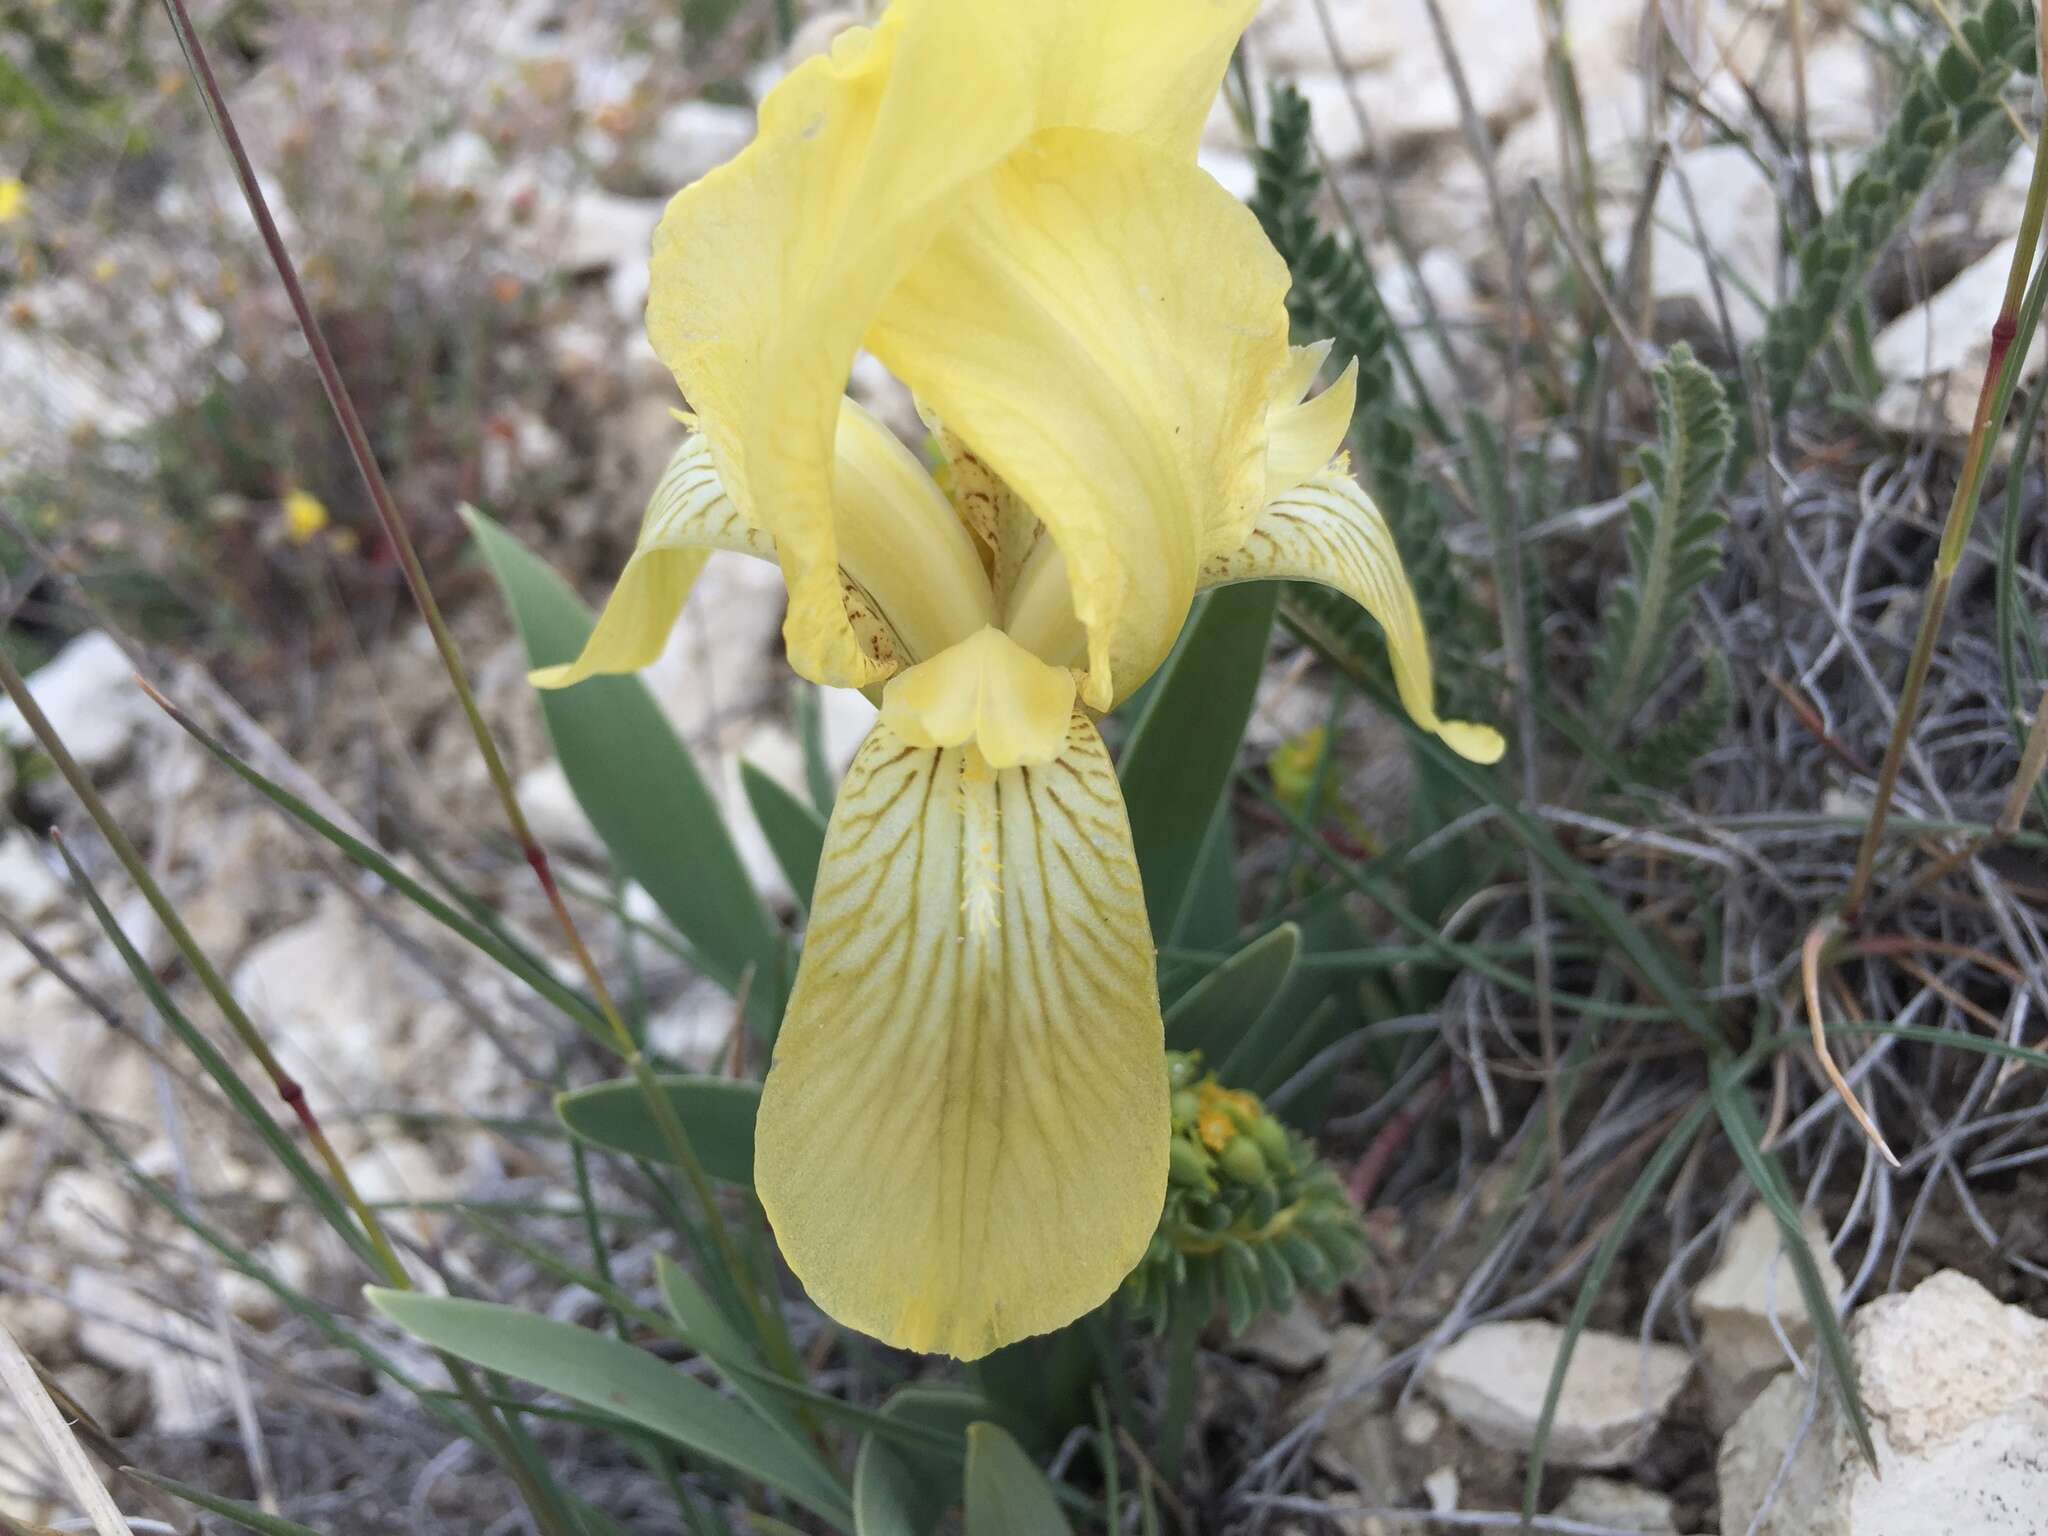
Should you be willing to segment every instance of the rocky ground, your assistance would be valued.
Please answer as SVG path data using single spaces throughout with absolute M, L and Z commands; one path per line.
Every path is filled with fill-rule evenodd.
M 546 1079 L 590 1065 L 514 988 L 266 809 L 133 688 L 138 670 L 270 773 L 424 872 L 430 859 L 533 933 L 542 909 L 503 839 L 481 765 L 330 437 L 293 336 L 167 47 L 144 156 L 69 150 L 0 239 L 0 464 L 8 531 L 27 545 L 0 602 L 50 660 L 35 692 L 292 1071 L 308 1083 L 367 1194 L 396 1201 L 545 1200 L 561 1172 L 485 1119 L 538 1113 Z M 600 847 L 553 764 L 504 618 L 460 546 L 459 499 L 495 511 L 596 596 L 629 549 L 640 502 L 676 439 L 674 387 L 640 336 L 648 240 L 667 194 L 737 151 L 751 131 L 751 100 L 846 17 L 811 16 L 790 50 L 770 47 L 773 6 L 743 4 L 721 29 L 687 32 L 673 7 L 553 0 L 479 7 L 433 1 L 379 10 L 374 41 L 358 6 L 282 6 L 232 87 L 236 113 L 386 450 L 532 818 L 620 957 Z M 308 1293 L 347 1305 L 349 1268 L 251 1142 L 194 1085 L 39 835 L 62 826 L 133 937 L 200 1017 L 197 990 L 59 786 L 20 749 L 0 762 L 11 818 L 0 827 L 0 975 L 0 1321 L 146 1466 L 202 1468 L 251 1454 L 287 1489 L 363 1468 L 296 1440 L 335 1409 L 303 1328 L 137 1200 L 70 1106 L 93 1110 L 137 1165 L 209 1205 L 250 1251 Z M 1761 1207 L 1721 1212 L 1690 1251 L 1623 1283 L 1576 1355 L 1559 1407 L 1543 1501 L 1556 1532 L 1853 1533 L 2048 1531 L 2048 1322 L 1997 1299 L 1998 1255 L 1828 1278 L 1847 1303 L 1884 1475 L 1863 1468 L 1811 1361 L 1813 1331 Z M 1509 1317 L 1478 1318 L 1459 1302 L 1484 1189 L 1376 1206 L 1383 1261 L 1334 1305 L 1298 1311 L 1206 1356 L 1200 1455 L 1274 1531 L 1404 1534 L 1515 1508 L 1569 1290 L 1554 1285 Z M 1319 140 L 1433 390 L 1485 402 L 1503 389 L 1492 344 L 1511 277 L 1494 207 L 1503 187 L 1558 186 L 1563 143 L 1545 82 L 1545 6 L 1478 0 L 1272 0 L 1246 45 L 1254 80 L 1291 78 L 1314 104 Z M 1612 261 L 1648 230 L 1644 325 L 1661 336 L 1753 342 L 1780 278 L 1782 175 L 1720 125 L 1796 121 L 1801 103 L 1778 4 L 1572 0 L 1560 7 L 1573 46 Z M 1924 453 L 1966 429 L 2029 170 L 2025 153 L 1925 210 L 1885 287 L 1871 351 L 1887 382 L 1877 418 Z M 737 787 L 740 762 L 801 780 L 774 571 L 717 560 L 650 683 L 725 800 L 757 881 L 790 902 Z M 1883 8 L 1807 3 L 1803 138 L 1823 204 L 1882 127 L 1889 100 Z M 632 945 L 660 1053 L 702 1065 L 728 1046 L 732 1003 L 655 947 Z M 1272 667 L 1252 742 L 1265 751 L 1324 718 L 1324 685 L 1285 655 Z M 0 1405 L 0 1514 L 36 1522 L 68 1512 Z M 1347 760 L 1356 804 L 1398 808 L 1406 760 L 1393 742 L 1355 733 Z M 427 1448 L 377 1452 L 423 1509 L 462 1508 L 469 1491 Z M 1254 164 L 1233 116 L 1218 108 L 1203 160 L 1226 187 L 1249 193 Z M 301 485 L 320 495 L 332 524 L 305 546 L 280 535 L 282 498 Z M 857 696 L 824 699 L 828 751 L 843 766 L 869 715 Z M 907 403 L 872 369 L 854 387 L 900 420 Z M 103 575 L 125 561 L 146 573 L 154 608 Z M 447 1215 L 415 1213 L 418 1243 L 456 1243 Z M 1642 69 L 1652 22 L 1678 63 Z M 2047 1280 L 2038 1216 L 2019 1256 Z M 19 716 L 0 711 L 0 740 L 25 747 Z M 1840 1204 L 1811 1213 L 1823 1251 Z M 2000 1192 L 2021 1213 L 2040 1183 Z M 523 1278 L 476 1275 L 488 1295 Z

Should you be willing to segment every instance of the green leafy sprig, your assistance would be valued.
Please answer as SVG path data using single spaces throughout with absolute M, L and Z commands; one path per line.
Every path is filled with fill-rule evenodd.
M 1658 444 L 1641 452 L 1644 485 L 1631 510 L 1628 577 L 1617 586 L 1606 604 L 1609 616 L 1596 657 L 1596 696 L 1608 731 L 1624 727 L 1648 690 L 1664 676 L 1675 634 L 1689 612 L 1688 597 L 1721 569 L 1725 518 L 1718 506 L 1723 471 L 1734 441 L 1734 421 L 1721 381 L 1681 342 L 1653 372 L 1658 424 Z
M 1202 1319 L 1223 1305 L 1233 1334 L 1241 1333 L 1261 1312 L 1285 1310 L 1302 1290 L 1327 1293 L 1358 1265 L 1366 1250 L 1364 1235 L 1341 1182 L 1307 1142 L 1266 1111 L 1256 1095 L 1224 1087 L 1213 1074 L 1203 1072 L 1199 1053 L 1167 1053 L 1173 1094 L 1168 1193 L 1158 1230 L 1144 1258 L 1124 1284 L 1123 1296 L 1136 1315 L 1158 1332 L 1183 1311 Z
M 1909 88 L 1885 136 L 1844 189 L 1834 208 L 1806 235 L 1798 250 L 1798 290 L 1770 314 L 1760 353 L 1772 417 L 1783 417 L 1809 364 L 1831 332 L 1838 313 L 1928 185 L 1939 163 L 1980 130 L 2011 133 L 2001 110 L 2001 92 L 2012 75 L 2036 72 L 2034 10 L 2030 3 L 1990 0 L 1981 13 L 1963 20 L 1958 33 Z

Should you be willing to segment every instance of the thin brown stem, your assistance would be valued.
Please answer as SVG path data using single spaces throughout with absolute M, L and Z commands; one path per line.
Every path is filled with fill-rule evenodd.
M 1878 777 L 1871 815 L 1858 851 L 1854 874 L 1843 907 L 1844 920 L 1852 926 L 1858 919 L 1872 879 L 1876 854 L 1918 712 L 1920 697 L 1931 664 L 1933 647 L 1944 617 L 1953 580 L 1973 524 L 1992 443 L 2010 400 L 2025 347 L 2015 349 L 2020 317 L 2048 203 L 2048 163 L 2037 152 L 2001 307 L 1991 332 L 1989 352 L 1962 469 L 1946 517 L 1897 714 Z
M 513 835 L 535 875 L 611 1035 L 615 1048 L 645 1092 L 673 1160 L 682 1167 L 704 1210 L 706 1224 L 766 1346 L 791 1369 L 795 1361 L 785 1333 L 758 1296 L 686 1132 L 653 1077 L 563 899 L 545 851 L 530 828 L 500 752 L 477 703 L 456 642 L 439 608 L 405 521 L 391 493 L 359 415 L 282 238 L 184 0 L 163 0 L 174 30 L 308 348 L 314 366 L 384 535 L 395 553 L 406 584 L 430 632 Z
M 378 1256 L 381 1267 L 402 1275 L 403 1270 L 376 1216 L 359 1197 L 299 1083 L 284 1069 L 217 969 L 205 955 L 141 857 L 51 723 L 11 660 L 0 650 L 0 684 L 92 820 L 242 1044 L 257 1061 L 277 1094 L 293 1111 Z

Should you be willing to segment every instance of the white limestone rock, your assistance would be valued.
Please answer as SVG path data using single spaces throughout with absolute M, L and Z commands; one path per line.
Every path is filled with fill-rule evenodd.
M 67 1293 L 79 1316 L 77 1335 L 80 1351 L 89 1359 L 116 1370 L 134 1372 L 150 1382 L 153 1426 L 158 1433 L 173 1436 L 198 1434 L 215 1426 L 226 1414 L 229 1404 L 229 1379 L 216 1336 L 181 1313 L 136 1292 L 110 1271 L 82 1267 L 72 1273 Z
M 73 640 L 28 679 L 30 692 L 65 746 L 88 773 L 98 776 L 119 766 L 143 729 L 164 719 L 134 682 L 134 667 L 115 640 L 103 631 L 91 631 Z M 0 739 L 17 748 L 31 746 L 36 739 L 16 705 L 9 701 L 0 704 Z
M 1644 1348 L 1634 1338 L 1589 1331 L 1580 1335 L 1567 1372 L 1552 1427 L 1547 1456 L 1552 1465 L 1602 1468 L 1623 1465 L 1642 1453 L 1691 1371 L 1691 1358 L 1683 1349 L 1659 1343 Z M 1565 1335 L 1560 1325 L 1537 1319 L 1480 1324 L 1430 1361 L 1421 1384 L 1464 1427 L 1484 1442 L 1517 1453 L 1531 1450 L 1551 1374 Z
M 551 855 L 570 855 L 592 860 L 602 860 L 606 854 L 604 844 L 579 803 L 558 760 L 551 759 L 524 773 L 514 785 L 518 800 L 536 838 Z
M 624 197 L 592 188 L 577 193 L 568 205 L 559 256 L 562 272 L 571 275 L 611 271 L 623 267 L 645 267 L 650 255 L 653 234 L 666 204 L 659 198 Z
M 1332 1335 L 1320 1317 L 1308 1306 L 1298 1303 L 1284 1313 L 1263 1313 L 1242 1335 L 1231 1342 L 1229 1352 L 1292 1373 L 1300 1373 L 1321 1362 L 1332 1351 Z
M 664 111 L 636 153 L 637 168 L 649 182 L 672 191 L 681 189 L 736 156 L 753 138 L 756 118 L 752 109 L 691 98 Z
M 129 1193 L 120 1183 L 100 1172 L 82 1167 L 66 1167 L 53 1172 L 44 1182 L 38 1213 L 43 1232 L 65 1259 L 119 1262 L 129 1253 L 129 1237 L 135 1233 L 137 1212 Z
M 1651 288 L 1659 303 L 1692 304 L 1699 318 L 1718 330 L 1721 316 L 1714 289 L 1717 274 L 1731 330 L 1745 344 L 1763 336 L 1767 307 L 1775 292 L 1779 250 L 1777 185 L 1741 144 L 1713 144 L 1679 153 L 1659 188 L 1653 213 L 1648 254 Z M 1606 245 L 1608 261 L 1618 266 L 1628 255 L 1630 218 L 1617 212 Z M 1696 234 L 1686 196 L 1687 185 L 1700 222 Z
M 1564 1499 L 1552 1513 L 1554 1517 L 1619 1531 L 1641 1532 L 1649 1536 L 1678 1536 L 1672 1499 L 1631 1483 L 1598 1477 L 1582 1477 L 1574 1483 Z
M 1718 1462 L 1723 1529 L 1771 1536 L 2039 1536 L 2048 1506 L 2048 1322 L 1999 1302 L 1972 1279 L 1944 1270 L 1906 1294 L 1882 1297 L 1862 1307 L 1849 1332 L 1878 1459 L 1878 1472 L 1865 1465 L 1831 1390 L 1788 1373 L 1774 1379 L 1722 1441 Z
M 1692 1295 L 1692 1307 L 1700 1325 L 1700 1355 L 1709 1401 L 1709 1419 L 1717 1432 L 1726 1430 L 1777 1372 L 1789 1368 L 1812 1344 L 1815 1329 L 1792 1269 L 1785 1260 L 1779 1227 L 1769 1208 L 1759 1202 L 1744 1215 L 1729 1234 L 1718 1264 Z M 1843 1279 L 1829 1251 L 1826 1232 L 1813 1212 L 1803 1216 L 1803 1228 L 1831 1305 L 1842 1295 Z
M 32 926 L 64 905 L 67 899 L 65 887 L 43 859 L 26 834 L 9 833 L 0 837 L 0 907 L 19 922 Z
M 1379 1379 L 1389 1357 L 1388 1347 L 1371 1327 L 1347 1323 L 1332 1330 L 1326 1359 L 1307 1384 L 1288 1416 L 1289 1425 L 1317 1422 L 1316 1461 L 1333 1474 L 1360 1482 L 1391 1498 L 1403 1490 L 1405 1462 L 1399 1451 L 1393 1421 L 1384 1411 L 1387 1384 Z
M 284 1068 L 308 1088 L 318 1102 L 328 1105 L 387 1094 L 395 1065 L 389 1047 L 404 1037 L 416 1012 L 416 1001 L 398 981 L 395 959 L 386 941 L 369 929 L 344 899 L 334 896 L 306 920 L 266 937 L 251 949 L 231 976 L 231 986 L 271 1041 Z
M 1882 425 L 1897 432 L 1936 431 L 1959 437 L 1968 435 L 1989 356 L 1992 328 L 1998 315 L 2017 242 L 2008 238 L 1957 274 L 1938 293 L 1885 326 L 1873 342 L 1873 355 L 1887 383 L 1874 412 Z M 2022 386 L 2037 377 L 2048 358 L 2048 338 L 2036 334 L 2019 370 Z

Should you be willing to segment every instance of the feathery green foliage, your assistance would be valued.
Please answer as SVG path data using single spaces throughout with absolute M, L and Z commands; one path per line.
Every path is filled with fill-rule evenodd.
M 1732 677 L 1725 658 L 1715 651 L 1704 655 L 1699 691 L 1676 716 L 1646 731 L 1627 749 L 1621 760 L 1622 771 L 1629 781 L 1654 788 L 1673 788 L 1685 782 L 1701 759 L 1722 742 L 1732 720 L 1734 694 Z
M 1721 382 L 1680 343 L 1652 373 L 1657 400 L 1658 445 L 1641 453 L 1644 487 L 1631 512 L 1629 544 L 1630 574 L 1613 592 L 1607 605 L 1610 616 L 1596 663 L 1596 694 L 1608 729 L 1624 726 L 1668 660 L 1672 639 L 1687 613 L 1685 598 L 1721 568 L 1721 535 L 1727 523 L 1717 504 L 1721 475 L 1733 442 L 1733 420 Z
M 1939 162 L 1980 130 L 2007 137 L 2014 131 L 2000 108 L 2000 93 L 2012 75 L 2035 73 L 2035 19 L 2032 3 L 1991 0 L 1980 13 L 1961 22 L 1959 39 L 1951 42 L 1909 87 L 1885 136 L 1844 189 L 1832 211 L 1807 233 L 1798 250 L 1798 290 L 1769 315 L 1761 355 L 1772 417 L 1783 417 L 1812 358 L 1825 342 L 1845 301 L 1859 290 L 1861 279 L 1930 183 Z
M 1388 521 L 1431 632 L 1443 633 L 1457 622 L 1462 600 L 1442 539 L 1441 509 L 1415 466 L 1416 437 L 1405 420 L 1396 387 L 1396 331 L 1371 270 L 1360 252 L 1323 227 L 1314 207 L 1324 181 L 1312 143 L 1310 103 L 1290 85 L 1273 91 L 1267 135 L 1257 151 L 1257 187 L 1250 204 L 1293 276 L 1288 305 L 1299 337 L 1335 339 L 1334 363 L 1358 362 L 1358 393 L 1350 437 L 1361 458 L 1359 470 Z

